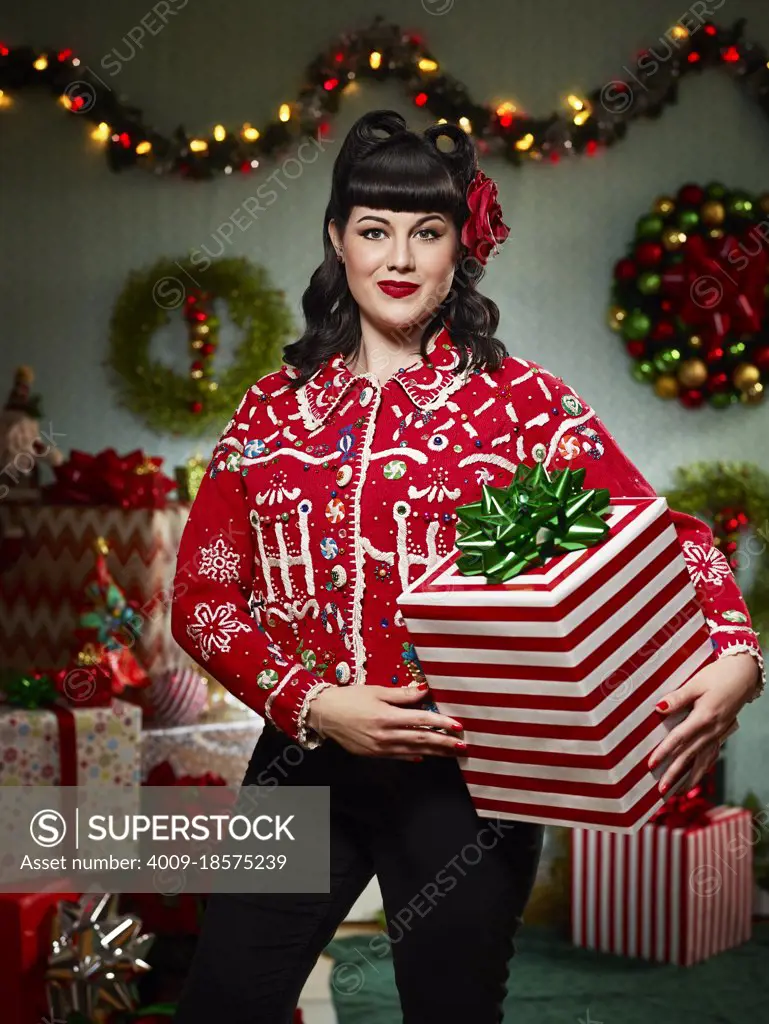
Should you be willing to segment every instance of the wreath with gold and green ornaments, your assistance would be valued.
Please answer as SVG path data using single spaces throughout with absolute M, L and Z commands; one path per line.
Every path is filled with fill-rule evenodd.
M 673 195 L 660 196 L 638 221 L 626 254 L 614 266 L 609 326 L 620 334 L 632 363 L 633 377 L 650 385 L 659 398 L 677 400 L 690 410 L 707 404 L 719 410 L 736 404 L 757 405 L 763 401 L 769 378 L 769 319 L 767 313 L 769 246 L 765 221 L 769 210 L 769 193 L 756 196 L 744 189 L 730 189 L 717 181 L 706 185 L 686 184 Z

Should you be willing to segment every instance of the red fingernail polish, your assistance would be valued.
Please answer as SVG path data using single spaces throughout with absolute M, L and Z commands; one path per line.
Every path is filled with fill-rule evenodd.
M 467 743 L 463 741 L 458 741 L 455 745 L 457 749 L 466 749 L 467 747 Z
M 659 790 L 661 794 L 666 792 L 668 788 L 668 784 L 664 782 L 660 782 L 659 786 Z
M 668 709 L 670 704 L 665 700 L 660 700 L 656 705 L 657 708 L 664 711 Z

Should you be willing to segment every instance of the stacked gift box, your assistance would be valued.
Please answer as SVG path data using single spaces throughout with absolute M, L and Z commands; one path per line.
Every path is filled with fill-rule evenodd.
M 184 659 L 170 632 L 170 591 L 180 538 L 189 513 L 190 501 L 169 501 L 169 493 L 180 485 L 161 471 L 162 459 L 146 456 L 140 449 L 121 457 L 111 448 L 94 455 L 74 450 L 65 463 L 54 467 L 55 482 L 41 489 L 38 502 L 14 501 L 0 504 L 0 536 L 14 536 L 13 557 L 3 563 L 0 597 L 0 669 L 30 669 L 42 665 L 53 668 L 65 664 L 78 621 L 78 609 L 85 581 L 92 566 L 94 545 L 100 537 L 110 552 L 109 565 L 116 581 L 143 621 L 137 647 L 138 658 L 152 678 Z
M 578 828 L 573 830 L 571 906 L 572 937 L 574 945 L 619 955 L 688 966 L 751 939 L 753 890 L 753 831 L 750 812 L 744 808 L 710 804 L 703 796 L 674 796 L 663 810 L 633 836 Z

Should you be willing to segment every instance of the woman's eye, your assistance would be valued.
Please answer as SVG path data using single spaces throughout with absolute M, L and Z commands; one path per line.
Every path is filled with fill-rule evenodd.
M 430 228 L 428 229 L 421 229 L 417 232 L 417 236 L 421 236 L 422 240 L 431 241 L 440 237 L 438 233 L 435 229 Z M 380 235 L 384 234 L 384 229 L 376 228 L 363 229 L 362 237 L 367 238 L 372 238 L 371 232 L 378 233 L 376 238 L 371 240 L 378 240 Z

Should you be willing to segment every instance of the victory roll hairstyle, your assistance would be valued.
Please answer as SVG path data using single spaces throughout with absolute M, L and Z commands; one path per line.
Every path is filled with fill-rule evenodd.
M 403 117 L 393 110 L 375 110 L 358 119 L 347 134 L 333 167 L 331 193 L 323 221 L 324 259 L 314 272 L 301 300 L 306 327 L 302 337 L 284 348 L 284 361 L 300 371 L 289 386 L 299 388 L 334 352 L 341 351 L 346 359 L 359 353 L 361 340 L 360 319 L 357 304 L 348 290 L 344 266 L 339 262 L 327 228 L 333 219 L 341 235 L 355 206 L 394 211 L 441 213 L 452 218 L 459 236 L 470 212 L 465 195 L 478 170 L 475 148 L 467 133 L 454 124 L 434 124 L 421 133 L 409 130 Z M 462 245 L 447 298 L 426 312 L 419 350 L 425 359 L 427 342 L 442 325 L 447 327 L 462 356 L 455 372 L 478 368 L 497 370 L 507 352 L 503 343 L 493 337 L 500 318 L 496 304 L 476 290 L 483 271 L 483 265 Z M 445 137 L 453 144 L 450 149 L 439 148 L 438 140 Z

